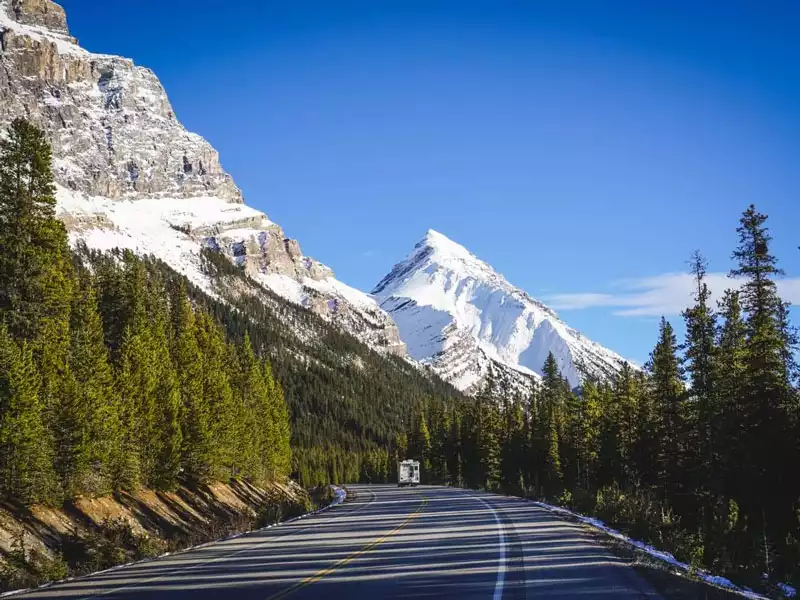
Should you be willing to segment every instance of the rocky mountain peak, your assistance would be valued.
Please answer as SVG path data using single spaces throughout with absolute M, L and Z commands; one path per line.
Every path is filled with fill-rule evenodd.
M 57 184 L 58 215 L 66 224 L 73 242 L 83 242 L 96 249 L 128 248 L 138 253 L 156 255 L 212 296 L 245 293 L 240 289 L 228 289 L 204 270 L 201 254 L 205 248 L 215 250 L 243 269 L 251 279 L 287 300 L 299 304 L 380 351 L 404 356 L 405 350 L 393 321 L 371 297 L 338 281 L 328 267 L 302 253 L 300 246 L 262 212 L 245 205 L 240 190 L 222 167 L 216 150 L 201 136 L 186 130 L 177 118 L 165 90 L 155 73 L 125 57 L 87 52 L 69 33 L 64 9 L 50 0 L 0 0 L 0 129 L 5 129 L 12 120 L 23 115 L 45 131 L 53 149 L 53 172 Z M 306 335 L 303 324 L 297 325 L 298 335 Z
M 10 17 L 20 24 L 34 26 L 49 30 L 55 33 L 70 36 L 65 11 L 61 6 L 50 0 L 10 0 L 10 5 L 7 1 L 5 8 Z
M 539 377 L 548 354 L 553 353 L 563 374 L 573 386 L 578 386 L 587 377 L 603 379 L 615 373 L 625 361 L 616 354 L 589 340 L 565 324 L 552 309 L 515 286 L 464 247 L 435 230 L 430 230 L 403 262 L 397 264 L 372 291 L 382 308 L 392 315 L 412 357 L 431 366 L 442 376 L 461 389 L 470 392 L 480 388 L 490 369 L 509 378 L 514 386 Z
M 242 202 L 241 194 L 230 176 L 221 167 L 217 153 L 203 138 L 186 130 L 177 119 L 163 87 L 152 71 L 136 65 L 128 58 L 87 52 L 70 36 L 63 7 L 49 0 L 0 0 L 0 68 L 0 127 L 4 128 L 15 117 L 24 115 L 48 133 L 54 156 L 54 173 L 57 183 L 71 190 L 104 197 L 134 199 L 158 197 L 175 198 L 213 196 L 237 203 Z

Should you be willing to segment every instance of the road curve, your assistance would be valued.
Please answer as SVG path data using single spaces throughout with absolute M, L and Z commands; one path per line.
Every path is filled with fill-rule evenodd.
M 179 554 L 39 590 L 20 596 L 26 600 L 38 599 L 169 600 L 283 600 L 415 598 L 504 600 L 533 598 L 598 599 L 660 598 L 630 567 L 599 546 L 583 529 L 525 501 L 478 492 L 426 486 L 400 489 L 393 486 L 353 486 L 355 501 L 289 524 Z

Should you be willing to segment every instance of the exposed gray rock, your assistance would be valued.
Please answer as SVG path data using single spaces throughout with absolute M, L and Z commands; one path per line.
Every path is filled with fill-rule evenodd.
M 46 131 L 53 146 L 56 180 L 67 188 L 112 198 L 216 196 L 234 202 L 242 202 L 241 194 L 231 178 L 221 167 L 217 153 L 202 137 L 186 131 L 176 118 L 165 91 L 153 72 L 124 58 L 87 53 L 68 37 L 63 9 L 49 0 L 7 0 L 0 4 L 7 25 L 9 19 L 32 27 L 3 27 L 0 62 L 0 127 L 5 128 L 14 117 L 24 115 Z
M 0 128 L 5 129 L 14 118 L 24 116 L 46 131 L 53 148 L 55 178 L 61 187 L 59 213 L 74 239 L 106 248 L 110 242 L 143 252 L 152 252 L 202 286 L 199 255 L 203 246 L 218 249 L 257 280 L 268 283 L 271 273 L 292 279 L 292 286 L 276 286 L 275 292 L 290 297 L 378 350 L 402 355 L 406 351 L 393 320 L 365 295 L 335 281 L 330 268 L 302 254 L 300 246 L 262 213 L 245 206 L 240 191 L 221 166 L 216 150 L 200 136 L 187 131 L 177 119 L 163 87 L 153 72 L 125 58 L 86 52 L 69 33 L 63 8 L 49 0 L 0 0 Z M 186 198 L 187 208 L 179 206 Z

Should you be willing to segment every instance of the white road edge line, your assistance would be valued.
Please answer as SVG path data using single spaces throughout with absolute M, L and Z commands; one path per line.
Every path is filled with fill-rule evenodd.
M 502 600 L 505 579 L 506 567 L 506 553 L 507 555 L 504 527 L 495 509 L 481 497 L 469 495 L 480 502 L 489 509 L 493 516 L 497 525 L 498 537 L 500 550 L 499 557 L 499 563 L 496 583 L 493 596 L 493 600 Z

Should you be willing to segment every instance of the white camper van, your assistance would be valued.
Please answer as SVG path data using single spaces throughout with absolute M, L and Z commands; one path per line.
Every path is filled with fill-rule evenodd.
M 398 487 L 411 486 L 417 486 L 420 482 L 420 465 L 419 461 L 411 460 L 405 460 L 398 463 Z

